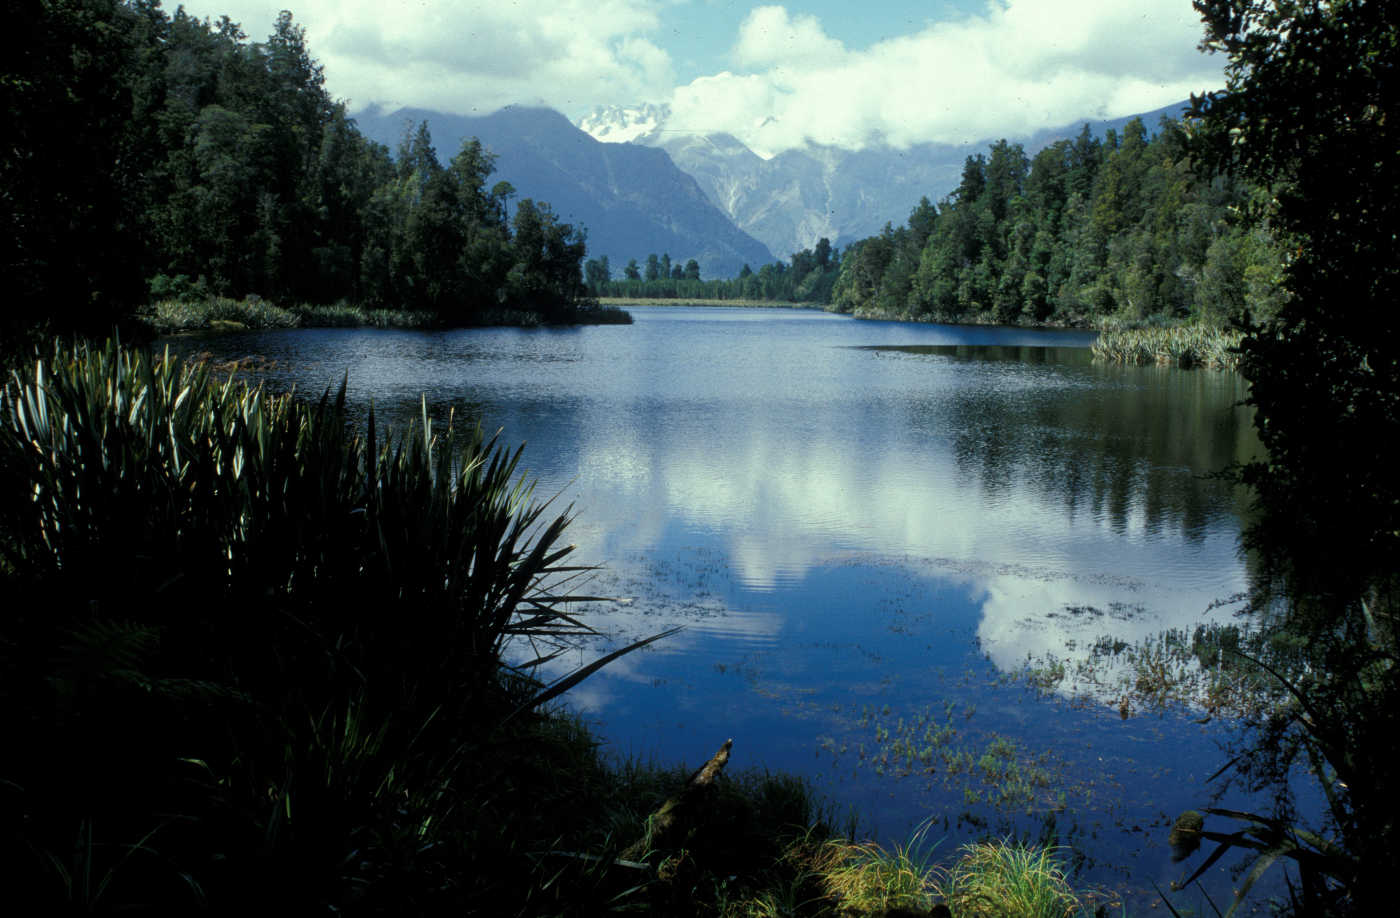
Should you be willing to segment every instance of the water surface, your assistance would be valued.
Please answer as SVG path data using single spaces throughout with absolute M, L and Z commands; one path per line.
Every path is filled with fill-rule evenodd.
M 1092 334 L 867 322 L 805 310 L 637 308 L 635 325 L 555 330 L 486 329 L 450 331 L 310 330 L 173 339 L 179 349 L 272 358 L 268 384 L 318 394 L 347 373 L 351 403 L 401 424 L 416 416 L 424 394 L 437 421 L 478 422 L 526 446 L 525 461 L 544 494 L 575 505 L 578 558 L 606 566 L 589 589 L 627 600 L 590 615 L 616 641 L 684 624 L 682 633 L 614 664 L 570 693 L 616 754 L 700 763 L 726 738 L 734 737 L 734 764 L 794 770 L 812 778 L 840 806 L 857 806 L 870 830 L 897 841 L 929 817 L 947 848 L 990 831 L 1043 835 L 1074 846 L 1082 880 L 1138 889 L 1184 876 L 1168 859 L 1165 832 L 1181 808 L 1206 803 L 1204 781 L 1220 764 L 1221 723 L 1196 724 L 1193 712 L 1127 713 L 1106 682 L 1069 678 L 1047 693 L 1018 676 L 1028 660 L 1081 660 L 1104 634 L 1128 641 L 1229 616 L 1211 604 L 1245 589 L 1247 572 L 1237 553 L 1242 497 L 1212 474 L 1258 452 L 1238 377 L 1224 372 L 1102 366 L 1088 357 Z M 568 657 L 572 666 L 608 649 L 601 643 Z M 1228 900 L 1228 875 L 1214 887 Z

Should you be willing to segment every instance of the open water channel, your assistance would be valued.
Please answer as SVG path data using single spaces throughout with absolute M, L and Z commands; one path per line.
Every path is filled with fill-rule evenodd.
M 683 624 L 685 630 L 607 667 L 569 694 L 614 754 L 699 765 L 728 737 L 735 739 L 732 766 L 789 770 L 809 777 L 841 812 L 855 808 L 866 831 L 896 843 L 926 822 L 944 857 L 965 840 L 1009 833 L 1066 844 L 1080 883 L 1116 887 L 1141 909 L 1187 871 L 1169 859 L 1167 831 L 1180 810 L 1207 804 L 1231 723 L 1193 708 L 1146 709 L 1124 700 L 1133 667 L 1103 650 L 1232 617 L 1232 606 L 1217 603 L 1246 589 L 1247 567 L 1237 550 L 1245 496 L 1212 474 L 1258 453 L 1240 377 L 1219 371 L 1103 366 L 1090 361 L 1088 333 L 859 321 L 814 310 L 634 308 L 634 326 L 436 331 L 298 330 L 170 339 L 174 349 L 229 358 L 260 354 L 269 385 L 317 395 L 348 372 L 351 404 L 398 425 L 417 417 L 424 394 L 434 418 L 501 428 L 506 443 L 526 442 L 524 461 L 543 496 L 557 495 L 579 513 L 569 533 L 579 560 L 604 566 L 587 590 L 624 601 L 590 609 L 589 620 L 617 643 Z M 563 673 L 614 646 L 602 640 L 555 662 Z M 1232 879 L 1222 866 L 1206 887 L 1223 909 Z

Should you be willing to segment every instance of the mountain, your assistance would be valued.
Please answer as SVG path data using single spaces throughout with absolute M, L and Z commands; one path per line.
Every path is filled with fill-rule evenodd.
M 814 245 L 823 235 L 840 246 L 878 233 L 886 223 L 902 224 L 922 196 L 937 202 L 957 188 L 966 156 L 987 152 L 990 139 L 968 144 L 918 144 L 905 149 L 874 145 L 858 151 L 814 144 L 763 159 L 730 134 L 684 134 L 664 130 L 668 112 L 663 105 L 634 108 L 613 106 L 595 111 L 580 121 L 580 128 L 596 138 L 628 141 L 664 149 L 678 167 L 696 179 L 711 201 L 740 227 L 781 257 Z M 1162 115 L 1178 116 L 1186 102 L 1147 113 L 1110 120 L 1087 119 L 1010 140 L 1021 142 L 1030 156 L 1060 139 L 1073 139 L 1086 121 L 1099 137 L 1110 129 L 1119 130 L 1134 117 L 1141 117 L 1152 131 Z
M 738 228 L 707 196 L 695 179 L 679 169 L 663 149 L 631 143 L 603 143 L 582 131 L 561 114 L 550 109 L 510 106 L 487 116 L 459 116 L 419 109 L 401 109 L 390 113 L 374 107 L 354 116 L 359 128 L 368 137 L 396 149 L 408 126 L 427 121 L 440 159 L 446 162 L 459 150 L 463 141 L 475 137 L 498 159 L 492 181 L 506 181 L 516 188 L 516 197 L 548 202 L 560 219 L 587 229 L 589 258 L 607 257 L 616 277 L 631 257 L 643 263 L 648 254 L 670 253 L 673 263 L 696 259 L 705 278 L 735 276 L 745 263 L 755 268 L 775 258 L 761 242 Z

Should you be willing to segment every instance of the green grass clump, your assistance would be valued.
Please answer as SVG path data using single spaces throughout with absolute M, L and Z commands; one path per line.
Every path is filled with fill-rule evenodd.
M 153 330 L 162 333 L 229 327 L 264 329 L 297 327 L 300 323 L 295 313 L 261 300 L 238 300 L 222 297 L 208 297 L 200 300 L 163 299 L 153 304 L 151 312 L 143 318 Z
M 950 867 L 942 870 L 934 885 L 938 895 L 946 901 L 953 914 L 962 918 L 1071 918 L 1086 911 L 1083 904 L 1067 882 L 1062 868 L 1055 859 L 1053 849 L 1023 846 L 1007 842 L 985 842 L 964 846 L 957 861 Z
M 892 909 L 927 910 L 933 903 L 932 868 L 922 863 L 907 847 L 897 846 L 890 852 L 873 842 L 857 843 L 835 840 L 828 843 L 817 863 L 817 871 L 827 893 L 849 911 L 862 914 L 879 913 Z
M 288 311 L 297 318 L 299 327 L 312 328 L 343 327 L 409 328 L 433 327 L 438 323 L 435 315 L 429 312 L 404 310 L 374 309 L 341 303 L 329 305 L 317 305 L 299 304 L 292 306 Z

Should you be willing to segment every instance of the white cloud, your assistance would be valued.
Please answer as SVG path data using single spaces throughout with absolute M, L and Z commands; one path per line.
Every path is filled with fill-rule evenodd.
M 296 21 L 306 28 L 311 51 L 325 67 L 329 91 L 358 109 L 371 103 L 425 107 L 455 113 L 488 112 L 510 103 L 544 103 L 566 110 L 663 97 L 675 81 L 669 54 L 647 37 L 659 30 L 659 4 L 645 0 L 554 0 L 391 2 L 380 0 L 305 0 L 294 9 Z M 269 4 L 260 0 L 234 0 L 220 4 L 255 40 L 267 35 L 283 2 Z M 190 6 L 191 13 L 217 15 L 212 0 L 206 11 L 201 0 Z
M 455 113 L 488 112 L 508 103 L 549 104 L 574 117 L 598 105 L 669 100 L 674 114 L 668 129 L 730 132 L 761 152 L 773 153 L 811 141 L 860 147 L 879 137 L 898 146 L 924 141 L 966 142 L 1015 135 L 1089 116 L 1111 117 L 1154 108 L 1221 84 L 1221 60 L 1195 51 L 1203 30 L 1188 0 L 988 0 L 981 14 L 906 25 L 913 31 L 861 48 L 840 41 L 842 21 L 822 22 L 795 4 L 753 7 L 736 26 L 725 71 L 715 63 L 706 75 L 676 87 L 675 63 L 701 52 L 701 40 L 680 26 L 695 0 L 389 0 L 306 0 L 294 10 L 316 57 L 325 65 L 329 89 L 356 109 L 372 103 L 421 106 Z M 187 8 L 196 15 L 228 13 L 256 38 L 267 35 L 284 0 L 196 0 Z M 720 35 L 732 8 L 710 8 Z
M 845 48 L 840 42 L 827 36 L 816 17 L 808 15 L 792 17 L 783 6 L 764 6 L 753 9 L 741 25 L 732 56 L 738 65 L 751 67 L 803 65 L 820 67 L 830 65 L 844 56 Z
M 1221 83 L 1220 61 L 1195 51 L 1203 29 L 1186 0 L 992 0 L 981 15 L 929 24 L 919 31 L 851 52 L 826 35 L 820 23 L 810 16 L 791 17 L 784 7 L 759 7 L 741 26 L 732 57 L 741 72 L 723 72 L 676 88 L 670 129 L 731 132 L 757 150 L 770 154 L 811 141 L 859 148 L 880 137 L 897 147 L 924 141 L 964 142 L 1024 133 L 1088 116 L 1114 117 L 1159 107 Z

